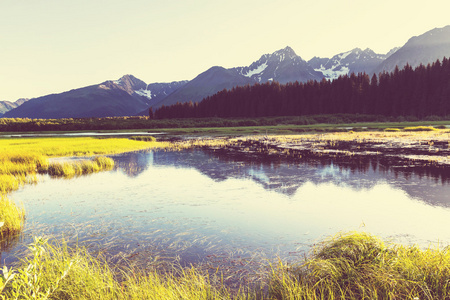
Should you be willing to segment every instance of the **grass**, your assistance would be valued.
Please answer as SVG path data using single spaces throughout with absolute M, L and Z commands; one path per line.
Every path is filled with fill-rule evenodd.
M 23 226 L 25 217 L 25 212 L 23 208 L 18 206 L 13 202 L 4 196 L 0 196 L 0 237 L 3 239 L 14 235 L 20 232 Z
M 83 248 L 69 249 L 63 245 L 50 245 L 46 239 L 36 238 L 33 244 L 28 247 L 32 255 L 23 260 L 18 270 L 4 268 L 2 277 L 0 281 L 0 295 L 6 299 L 156 299 L 231 299 L 231 294 L 224 288 L 215 288 L 210 282 L 207 277 L 195 269 L 174 269 L 170 272 L 163 274 L 156 271 L 151 271 L 145 275 L 130 268 L 120 271 L 121 280 L 117 280 L 117 274 L 105 261 L 101 256 L 92 256 Z M 239 295 L 235 298 L 244 298 Z
M 55 163 L 51 163 L 48 168 L 48 173 L 50 176 L 57 177 L 71 178 L 75 176 L 85 175 L 101 171 L 110 170 L 114 167 L 114 160 L 107 157 L 99 156 L 90 161 L 91 160 L 86 160 L 71 162 Z
M 430 126 L 415 126 L 411 127 L 406 127 L 402 130 L 407 131 L 434 131 L 438 130 L 437 128 Z
M 281 264 L 272 271 L 272 278 L 269 284 L 270 295 L 276 299 L 440 299 L 448 299 L 450 292 L 450 249 L 429 248 L 422 250 L 415 246 L 391 245 L 387 246 L 380 239 L 365 233 L 357 233 L 353 232 L 336 236 L 325 241 L 319 246 L 315 248 L 312 257 L 298 266 L 286 266 Z
M 22 261 L 20 265 L 13 269 L 4 268 L 0 280 L 0 297 L 7 299 L 208 299 L 399 299 L 448 299 L 450 292 L 450 249 L 429 248 L 422 250 L 415 246 L 387 245 L 379 238 L 363 232 L 351 232 L 332 237 L 318 244 L 313 250 L 310 257 L 297 264 L 284 264 L 280 262 L 276 267 L 267 270 L 269 276 L 262 287 L 251 289 L 241 286 L 240 290 L 234 292 L 220 283 L 220 277 L 209 276 L 194 267 L 184 268 L 174 267 L 164 273 L 151 269 L 145 273 L 130 267 L 119 269 L 110 266 L 102 256 L 93 256 L 85 248 L 77 247 L 71 249 L 62 244 L 50 244 L 46 239 L 38 238 L 29 247 L 30 255 Z
M 0 139 L 0 153 L 4 152 L 17 153 L 24 155 L 32 154 L 33 155 L 43 155 L 49 157 L 74 156 L 89 156 L 96 155 L 120 153 L 145 149 L 156 147 L 163 147 L 167 144 L 154 141 L 152 142 L 136 141 L 123 138 L 109 138 L 105 139 L 97 138 L 75 138 L 71 137 L 69 138 L 8 138 Z

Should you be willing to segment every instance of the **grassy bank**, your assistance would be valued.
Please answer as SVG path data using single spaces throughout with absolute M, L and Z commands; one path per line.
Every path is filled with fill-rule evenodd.
M 149 142 L 126 139 L 66 138 L 6 138 L 0 140 L 0 225 L 0 236 L 13 235 L 20 231 L 24 221 L 24 210 L 6 198 L 7 194 L 18 189 L 21 185 L 37 183 L 37 173 L 47 173 L 52 176 L 69 178 L 75 176 L 88 174 L 105 170 L 113 169 L 114 162 L 111 158 L 97 157 L 92 160 L 87 160 L 75 162 L 49 163 L 49 157 L 66 156 L 85 156 L 120 153 L 145 149 L 155 147 L 166 147 L 165 143 L 159 143 L 153 140 Z
M 63 245 L 51 245 L 43 239 L 37 239 L 30 247 L 30 256 L 22 261 L 18 268 L 9 270 L 4 268 L 0 283 L 1 296 L 7 299 L 431 299 L 448 299 L 450 292 L 450 252 L 448 248 L 441 249 L 431 248 L 423 250 L 414 246 L 388 245 L 378 238 L 365 233 L 352 232 L 329 238 L 314 248 L 310 256 L 297 264 L 286 265 L 281 263 L 277 266 L 266 268 L 267 276 L 261 287 L 250 289 L 242 285 L 239 291 L 231 290 L 221 284 L 220 275 L 212 276 L 194 268 L 184 268 L 174 267 L 164 273 L 152 270 L 145 273 L 131 268 L 115 270 L 101 257 L 91 255 L 83 248 L 69 249 Z

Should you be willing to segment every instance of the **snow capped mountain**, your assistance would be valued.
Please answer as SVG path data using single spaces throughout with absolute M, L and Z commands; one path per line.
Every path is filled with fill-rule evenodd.
M 352 73 L 360 73 L 364 72 L 369 73 L 376 67 L 386 59 L 387 55 L 377 54 L 369 48 L 362 50 L 359 48 L 355 48 L 355 49 L 335 55 L 330 59 L 315 57 L 308 62 L 317 72 L 321 72 L 326 79 L 337 79 L 339 76 L 348 75 Z
M 13 109 L 5 113 L 4 117 L 56 118 L 89 117 L 133 116 L 148 108 L 152 101 L 158 101 L 167 95 L 186 83 L 185 82 L 160 83 L 147 85 L 145 82 L 131 75 L 126 75 L 117 80 L 109 80 L 99 84 L 72 90 L 63 93 L 48 95 L 32 99 Z
M 298 81 L 303 82 L 312 79 L 321 80 L 321 74 L 317 72 L 309 66 L 307 62 L 297 55 L 292 48 L 287 47 L 270 54 L 263 54 L 260 59 L 247 67 L 242 67 L 234 68 L 238 74 L 252 79 L 258 83 L 262 83 L 270 81 L 276 81 L 283 83 Z
M 4 117 L 58 118 L 67 117 L 86 117 L 127 116 L 139 114 L 147 115 L 149 107 L 157 108 L 161 106 L 192 101 L 197 102 L 224 89 L 230 89 L 236 86 L 277 81 L 283 84 L 290 82 L 305 82 L 310 80 L 335 79 L 340 76 L 364 72 L 370 75 L 385 71 L 392 72 L 397 65 L 400 69 L 408 63 L 413 67 L 423 64 L 431 63 L 446 56 L 450 58 L 450 26 L 434 29 L 419 36 L 413 37 L 401 48 L 394 48 L 386 54 L 377 54 L 370 49 L 362 50 L 358 48 L 338 54 L 330 58 L 323 58 L 315 57 L 307 62 L 297 55 L 292 48 L 286 47 L 270 54 L 265 54 L 248 66 L 239 67 L 226 69 L 222 67 L 212 67 L 190 81 L 184 81 L 165 83 L 154 83 L 148 84 L 132 75 L 125 75 L 117 80 L 109 80 L 99 84 L 81 88 L 58 94 L 54 94 L 32 99 L 22 104 L 19 100 L 14 104 L 10 102 L 0 102 L 0 114 L 5 113 Z

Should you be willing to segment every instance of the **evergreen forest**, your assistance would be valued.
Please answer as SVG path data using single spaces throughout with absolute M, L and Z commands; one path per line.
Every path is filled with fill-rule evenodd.
M 150 108 L 149 113 L 151 118 L 159 119 L 176 118 L 201 118 L 210 117 L 233 118 L 249 118 L 283 116 L 298 116 L 324 114 L 364 114 L 390 116 L 394 117 L 403 116 L 411 116 L 419 118 L 430 116 L 438 116 L 445 117 L 450 115 L 450 60 L 444 57 L 442 61 L 438 60 L 432 64 L 418 66 L 414 69 L 408 64 L 402 69 L 397 68 L 391 73 L 384 72 L 373 76 L 363 73 L 341 76 L 334 80 L 309 81 L 304 83 L 298 82 L 283 84 L 276 82 L 235 87 L 230 90 L 223 90 L 196 103 L 191 102 L 179 103 L 169 106 L 163 106 L 154 111 Z

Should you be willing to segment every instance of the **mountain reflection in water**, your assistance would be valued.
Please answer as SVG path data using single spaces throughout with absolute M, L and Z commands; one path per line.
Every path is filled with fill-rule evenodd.
M 376 161 L 361 161 L 355 164 L 336 163 L 330 160 L 297 162 L 278 159 L 265 160 L 261 157 L 232 156 L 212 151 L 184 150 L 179 152 L 163 151 L 135 152 L 112 156 L 116 162 L 116 170 L 66 180 L 44 177 L 43 181 L 33 186 L 27 186 L 11 195 L 12 199 L 23 202 L 27 212 L 26 228 L 20 240 L 10 244 L 8 249 L 2 248 L 2 259 L 8 264 L 36 236 L 53 236 L 107 252 L 114 261 L 131 258 L 138 259 L 144 264 L 159 257 L 179 257 L 184 264 L 195 263 L 219 257 L 248 258 L 258 253 L 268 257 L 294 258 L 302 255 L 317 241 L 340 231 L 363 230 L 399 242 L 412 242 L 424 245 L 439 241 L 446 245 L 450 240 L 450 218 L 449 197 L 450 187 L 444 173 L 424 170 L 405 170 L 384 166 Z
M 229 156 L 221 152 L 194 150 L 185 150 L 181 152 L 138 152 L 115 156 L 116 165 L 128 175 L 132 177 L 138 176 L 152 165 L 171 166 L 182 168 L 194 168 L 210 178 L 218 182 L 229 178 L 250 179 L 260 184 L 266 189 L 292 196 L 303 184 L 310 182 L 317 185 L 325 183 L 332 183 L 338 185 L 344 185 L 355 190 L 370 189 L 381 183 L 387 183 L 393 187 L 403 190 L 412 198 L 423 201 L 431 205 L 450 207 L 450 171 L 442 168 L 403 168 L 396 166 L 386 166 L 373 159 L 355 160 L 352 164 L 335 162 L 329 159 L 297 162 L 249 157 L 244 155 L 237 156 Z

